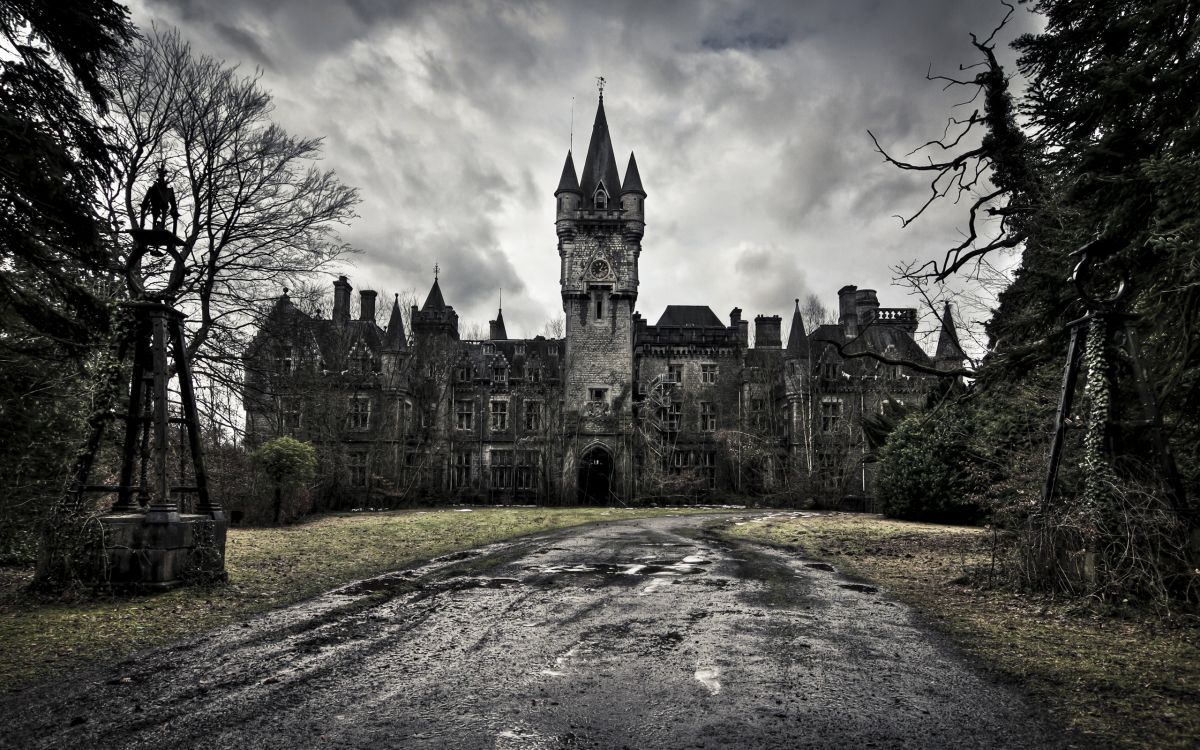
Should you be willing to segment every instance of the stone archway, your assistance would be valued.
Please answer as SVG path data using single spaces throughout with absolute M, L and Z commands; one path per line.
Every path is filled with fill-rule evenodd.
M 612 500 L 611 488 L 614 471 L 614 462 L 612 454 L 605 446 L 597 444 L 585 451 L 580 460 L 578 468 L 578 504 L 583 505 L 608 505 Z

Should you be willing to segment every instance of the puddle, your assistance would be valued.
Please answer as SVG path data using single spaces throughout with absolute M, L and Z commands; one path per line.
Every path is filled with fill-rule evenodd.
M 876 593 L 879 588 L 863 584 L 853 583 L 849 583 L 847 584 L 839 584 L 840 587 L 844 589 L 866 593 Z
M 712 562 L 696 556 L 691 556 L 675 561 L 650 558 L 644 562 L 632 563 L 580 563 L 569 565 L 533 566 L 527 569 L 551 575 L 564 574 L 586 574 L 644 576 L 674 576 L 695 574 L 705 572 L 703 566 Z
M 829 572 L 835 572 L 834 566 L 828 563 L 820 562 L 815 562 L 811 563 L 805 563 L 804 566 L 811 569 L 819 570 Z
M 695 669 L 694 678 L 698 681 L 709 691 L 710 695 L 718 695 L 721 689 L 721 685 L 719 680 L 720 670 L 715 667 L 703 667 Z

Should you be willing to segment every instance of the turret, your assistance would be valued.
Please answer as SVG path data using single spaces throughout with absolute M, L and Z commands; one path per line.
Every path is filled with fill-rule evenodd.
M 799 305 L 800 298 L 796 298 L 794 311 L 786 349 L 786 359 L 808 359 L 810 355 L 810 344 L 805 329 Z
M 634 153 L 631 152 L 621 191 L 621 207 L 624 213 L 625 227 L 625 234 L 632 241 L 640 241 L 644 231 L 644 202 L 646 195 L 642 185 Z
M 489 321 L 489 340 L 505 340 L 508 338 L 502 313 L 502 309 L 498 309 L 497 319 Z
M 558 186 L 555 192 L 557 205 L 556 218 L 556 228 L 560 238 L 568 238 L 574 235 L 574 221 L 580 209 L 583 195 L 579 185 L 573 160 L 572 152 L 568 151 Z
M 935 366 L 939 369 L 952 370 L 961 368 L 966 357 L 960 345 L 952 316 L 949 302 L 946 302 L 941 319 L 941 327 L 935 355 Z

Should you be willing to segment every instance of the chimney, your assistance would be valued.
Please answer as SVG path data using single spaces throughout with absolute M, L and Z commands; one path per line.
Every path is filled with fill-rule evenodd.
M 777 315 L 773 316 L 758 315 L 755 319 L 755 349 L 782 349 L 781 330 L 781 317 Z
M 373 321 L 375 317 L 376 292 L 372 290 L 360 290 L 360 320 L 367 321 Z
M 853 285 L 843 286 L 838 292 L 839 300 L 839 323 L 846 334 L 852 336 L 857 335 L 857 300 L 856 295 L 857 287 Z
M 857 311 L 856 315 L 857 321 L 860 326 L 864 326 L 873 320 L 875 312 L 880 306 L 877 298 L 876 291 L 871 289 L 860 289 L 855 294 L 855 302 Z
M 749 322 L 741 318 L 742 312 L 741 308 L 734 308 L 730 313 L 730 327 L 736 329 L 739 345 L 743 348 L 748 347 L 749 331 Z
M 342 275 L 333 283 L 334 289 L 334 301 L 332 319 L 336 322 L 347 322 L 350 318 L 350 300 L 351 286 L 346 276 Z

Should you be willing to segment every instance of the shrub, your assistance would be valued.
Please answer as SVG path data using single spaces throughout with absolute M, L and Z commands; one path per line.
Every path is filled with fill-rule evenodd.
M 978 458 L 970 451 L 970 439 L 974 426 L 969 411 L 951 403 L 937 412 L 910 416 L 897 425 L 880 452 L 876 485 L 876 491 L 885 515 L 902 519 L 954 523 L 976 523 L 985 516 L 984 508 L 971 496 L 977 485 L 974 463 Z
M 311 444 L 299 441 L 289 437 L 279 437 L 265 443 L 254 452 L 253 457 L 274 485 L 273 519 L 275 523 L 279 523 L 283 513 L 283 502 L 282 493 L 284 489 L 301 487 L 314 477 L 317 463 L 315 450 Z

